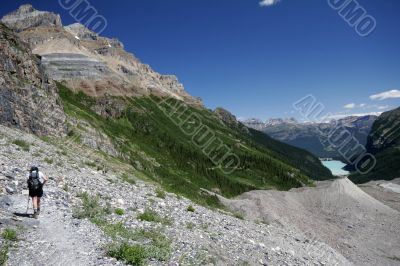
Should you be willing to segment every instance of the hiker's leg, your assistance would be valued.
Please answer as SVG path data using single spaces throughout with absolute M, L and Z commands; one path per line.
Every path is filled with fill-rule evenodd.
M 36 209 L 37 209 L 38 206 L 37 201 L 38 198 L 36 197 L 32 197 L 32 202 L 34 211 Z
M 34 213 L 33 216 L 36 220 L 38 213 L 37 213 L 38 211 L 38 197 L 36 196 L 34 197 L 32 197 L 33 209 Z
M 41 198 L 39 197 L 37 197 L 37 206 L 38 212 L 40 212 Z

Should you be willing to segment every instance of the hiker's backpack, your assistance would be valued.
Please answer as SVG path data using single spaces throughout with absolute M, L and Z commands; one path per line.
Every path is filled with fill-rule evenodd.
M 34 191 L 35 191 L 39 190 L 42 186 L 42 185 L 39 178 L 39 169 L 36 167 L 32 167 L 30 171 L 29 177 L 28 180 L 28 186 L 29 190 Z

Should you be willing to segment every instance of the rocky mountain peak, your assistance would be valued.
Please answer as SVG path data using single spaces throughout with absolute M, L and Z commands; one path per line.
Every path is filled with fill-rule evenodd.
M 271 118 L 273 119 L 269 119 L 266 123 L 268 125 L 277 125 L 286 123 L 287 124 L 296 124 L 299 122 L 294 118 L 283 118 L 285 119 L 279 118 Z
M 231 113 L 225 109 L 219 107 L 215 109 L 214 112 L 221 121 L 227 125 L 231 125 L 230 126 L 234 125 L 238 125 L 238 122 L 236 117 Z
M 62 27 L 61 19 L 59 15 L 51 12 L 39 11 L 34 9 L 32 5 L 27 4 L 21 6 L 15 11 L 8 14 L 1 19 L 2 22 L 10 28 L 18 32 L 34 27 L 45 26 Z
M 266 123 L 261 120 L 262 119 L 254 118 L 250 118 L 248 119 L 242 119 L 239 121 L 248 127 L 257 130 L 261 131 L 266 127 Z
M 83 25 L 79 23 L 75 23 L 64 27 L 64 29 L 73 35 L 79 38 L 80 39 L 93 40 L 97 40 L 98 38 L 98 34 L 90 30 Z
M 17 14 L 24 14 L 34 12 L 35 10 L 31 4 L 23 4 L 25 5 L 21 5 L 15 12 Z

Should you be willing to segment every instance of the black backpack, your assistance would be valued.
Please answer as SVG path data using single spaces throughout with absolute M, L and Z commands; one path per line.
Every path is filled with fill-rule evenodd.
M 42 186 L 42 185 L 39 179 L 39 169 L 36 167 L 32 167 L 30 170 L 30 172 L 28 180 L 28 186 L 29 190 L 34 191 L 40 190 Z

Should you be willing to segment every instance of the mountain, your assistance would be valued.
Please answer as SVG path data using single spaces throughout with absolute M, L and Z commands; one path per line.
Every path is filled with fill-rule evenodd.
M 355 172 L 349 177 L 353 182 L 360 183 L 364 183 L 373 180 L 391 180 L 400 177 L 400 163 L 399 165 L 400 157 L 400 108 L 398 108 L 393 110 L 383 113 L 374 123 L 368 137 L 366 148 L 368 153 L 370 153 L 376 157 L 376 164 L 369 173 L 362 174 Z M 363 160 L 359 163 L 362 164 Z
M 32 5 L 26 4 L 28 5 L 23 5 L 17 10 L 9 14 L 4 16 L 1 21 L 9 27 L 14 29 L 15 31 L 20 32 L 26 30 L 30 28 L 39 27 L 53 27 L 61 28 L 62 26 L 61 17 L 57 14 L 50 12 L 40 11 L 33 9 Z
M 286 143 L 306 150 L 312 153 L 316 156 L 326 158 L 337 158 L 342 156 L 338 152 L 327 143 L 327 136 L 337 127 L 342 126 L 347 130 L 358 140 L 360 144 L 365 145 L 367 141 L 367 137 L 373 123 L 377 117 L 372 115 L 358 117 L 352 116 L 337 120 L 333 120 L 328 123 L 299 123 L 293 119 L 274 119 L 264 122 L 256 119 L 242 121 L 247 126 L 262 131 L 273 138 Z M 321 141 L 322 141 L 327 144 L 322 144 Z
M 152 95 L 173 97 L 191 104 L 198 105 L 202 104 L 200 99 L 189 95 L 185 90 L 183 86 L 174 75 L 162 75 L 156 72 L 148 65 L 142 63 L 132 54 L 126 51 L 122 43 L 116 39 L 102 37 L 77 23 L 63 27 L 60 16 L 50 12 L 36 10 L 30 5 L 23 5 L 16 11 L 5 16 L 0 20 L 8 27 L 18 32 L 18 36 L 30 45 L 33 53 L 40 56 L 44 67 L 51 78 L 57 81 L 65 81 L 67 85 L 75 90 L 79 90 L 88 95 L 98 97 L 106 94 L 112 96 L 135 96 Z
M 302 150 L 291 149 L 293 153 L 281 153 L 288 146 L 276 141 L 269 142 L 268 136 L 255 132 L 245 133 L 245 127 L 232 118 L 221 119 L 220 109 L 215 112 L 187 105 L 175 99 L 147 98 L 114 98 L 110 100 L 88 96 L 82 93 L 76 93 L 60 83 L 59 88 L 65 111 L 69 119 L 69 135 L 74 139 L 89 144 L 95 142 L 93 147 L 101 146 L 91 132 L 96 131 L 105 135 L 100 139 L 108 139 L 105 143 L 112 143 L 120 156 L 131 163 L 137 170 L 164 186 L 168 190 L 185 196 L 201 203 L 210 205 L 215 204 L 214 199 L 200 193 L 200 187 L 228 197 L 236 196 L 246 191 L 257 189 L 276 189 L 285 190 L 311 183 L 309 178 L 322 179 L 333 178 L 328 170 L 322 166 L 318 159 Z M 119 106 L 121 111 L 110 114 L 106 109 L 117 109 L 113 106 Z M 230 159 L 235 164 L 230 167 Z M 178 110 L 185 111 L 181 114 Z M 224 159 L 228 164 L 224 165 Z M 106 153 L 108 148 L 103 149 Z
M 3 76 L 8 80 L 8 89 L 1 91 L 1 108 L 8 112 L 2 112 L 2 123 L 44 135 L 62 136 L 60 140 L 67 145 L 72 142 L 107 154 L 132 165 L 137 174 L 157 182 L 169 191 L 181 194 L 201 204 L 219 207 L 217 198 L 203 193 L 203 189 L 215 192 L 226 197 L 232 197 L 253 189 L 275 189 L 286 190 L 312 184 L 313 180 L 332 179 L 330 172 L 310 153 L 273 140 L 263 134 L 247 128 L 225 109 L 218 108 L 214 111 L 206 110 L 198 99 L 189 95 L 175 77 L 158 74 L 148 66 L 143 64 L 133 55 L 125 51 L 119 40 L 102 37 L 78 24 L 63 27 L 58 15 L 48 12 L 38 11 L 28 4 L 2 18 L 2 32 L 6 48 L 0 52 L 5 68 Z M 38 104 L 34 94 L 36 90 L 42 101 Z M 30 122 L 21 122 L 22 118 Z
M 260 119 L 256 118 L 251 118 L 249 119 L 244 119 L 240 120 L 242 123 L 249 127 L 257 130 L 262 131 L 266 128 L 272 126 L 277 126 L 283 124 L 298 124 L 297 120 L 293 118 L 288 118 L 284 119 L 280 118 L 274 118 L 267 120 L 269 121 L 264 122 Z

